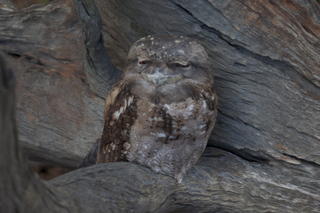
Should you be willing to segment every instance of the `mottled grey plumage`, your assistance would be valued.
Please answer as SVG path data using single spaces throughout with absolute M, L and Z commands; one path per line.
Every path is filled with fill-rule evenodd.
M 187 170 L 195 164 L 204 150 L 215 122 L 217 111 L 217 98 L 213 89 L 213 80 L 210 72 L 211 66 L 204 48 L 194 40 L 180 36 L 148 36 L 137 41 L 132 47 L 129 52 L 125 69 L 120 80 L 106 98 L 105 115 L 105 123 L 96 163 L 123 161 L 135 162 L 148 167 L 157 172 L 171 176 L 181 182 Z

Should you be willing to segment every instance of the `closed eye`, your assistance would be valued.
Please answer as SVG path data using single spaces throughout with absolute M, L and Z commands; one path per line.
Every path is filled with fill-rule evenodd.
M 151 63 L 151 61 L 147 60 L 140 60 L 138 63 L 142 65 Z
M 174 65 L 175 67 L 186 68 L 190 67 L 190 64 L 174 63 Z

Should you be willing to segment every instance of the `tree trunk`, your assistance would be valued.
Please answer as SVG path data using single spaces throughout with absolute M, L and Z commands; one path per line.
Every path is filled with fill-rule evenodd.
M 57 0 L 44 5 L 36 5 L 18 10 L 10 5 L 10 1 L 0 2 L 0 49 L 7 66 L 0 60 L 0 122 L 1 140 L 0 147 L 1 183 L 0 212 L 316 212 L 320 211 L 320 83 L 320 29 L 319 4 L 316 0 L 224 1 L 178 1 L 133 1 L 93 0 L 72 0 L 63 1 Z M 129 47 L 137 39 L 148 34 L 178 34 L 195 38 L 205 46 L 213 63 L 212 73 L 215 77 L 215 86 L 219 99 L 219 112 L 217 122 L 205 152 L 196 166 L 188 172 L 181 185 L 172 178 L 154 173 L 150 169 L 131 163 L 116 163 L 96 165 L 76 170 L 49 181 L 38 180 L 28 167 L 19 144 L 30 159 L 72 168 L 76 168 L 103 131 L 103 98 L 118 79 Z M 15 101 L 13 72 L 16 77 L 17 103 Z M 15 119 L 15 103 L 17 107 L 17 130 Z

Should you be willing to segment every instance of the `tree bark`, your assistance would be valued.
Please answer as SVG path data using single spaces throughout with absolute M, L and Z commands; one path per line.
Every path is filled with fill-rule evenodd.
M 319 3 L 313 0 L 227 1 L 132 1 L 94 0 L 95 6 L 91 0 L 70 1 L 54 1 L 46 5 L 39 5 L 19 10 L 0 9 L 0 48 L 7 65 L 1 60 L 0 89 L 0 122 L 1 140 L 0 147 L 1 183 L 0 212 L 204 212 L 320 212 L 320 127 L 318 122 L 320 118 L 320 59 L 320 42 Z M 137 39 L 148 34 L 169 34 L 187 35 L 196 38 L 206 47 L 213 64 L 212 73 L 215 77 L 215 85 L 219 98 L 219 113 L 217 122 L 206 151 L 196 166 L 188 172 L 181 185 L 172 178 L 154 173 L 149 169 L 132 163 L 117 163 L 97 165 L 76 170 L 49 181 L 39 181 L 30 170 L 18 142 L 30 159 L 75 168 L 101 134 L 103 122 L 103 98 L 118 78 L 129 47 Z M 13 70 L 17 84 L 17 114 L 18 134 L 15 125 Z M 108 51 L 110 60 L 105 50 L 103 43 Z
M 102 17 L 105 42 L 116 62 L 125 60 L 125 54 L 113 54 L 123 52 L 138 38 L 147 34 L 162 34 L 166 33 L 191 36 L 199 40 L 206 48 L 213 62 L 213 68 L 212 73 L 215 77 L 215 86 L 219 99 L 219 110 L 218 119 L 209 144 L 213 146 L 226 147 L 231 147 L 238 150 L 247 149 L 259 158 L 266 158 L 266 155 L 290 161 L 290 156 L 320 164 L 320 148 L 319 144 L 320 128 L 318 122 L 320 118 L 320 79 L 319 40 L 320 34 L 319 13 L 320 7 L 318 1 L 263 1 L 208 1 L 204 0 L 196 1 L 155 1 L 123 2 L 94 0 Z

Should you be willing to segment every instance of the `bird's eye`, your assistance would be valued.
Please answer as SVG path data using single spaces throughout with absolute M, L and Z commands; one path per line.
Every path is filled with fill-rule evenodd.
M 173 64 L 177 67 L 183 68 L 187 68 L 190 67 L 190 64 L 174 63 L 176 64 Z
M 190 64 L 185 64 L 187 65 L 181 65 L 181 67 L 186 68 L 190 66 Z
M 142 65 L 150 63 L 150 61 L 148 60 L 140 60 L 138 63 Z

